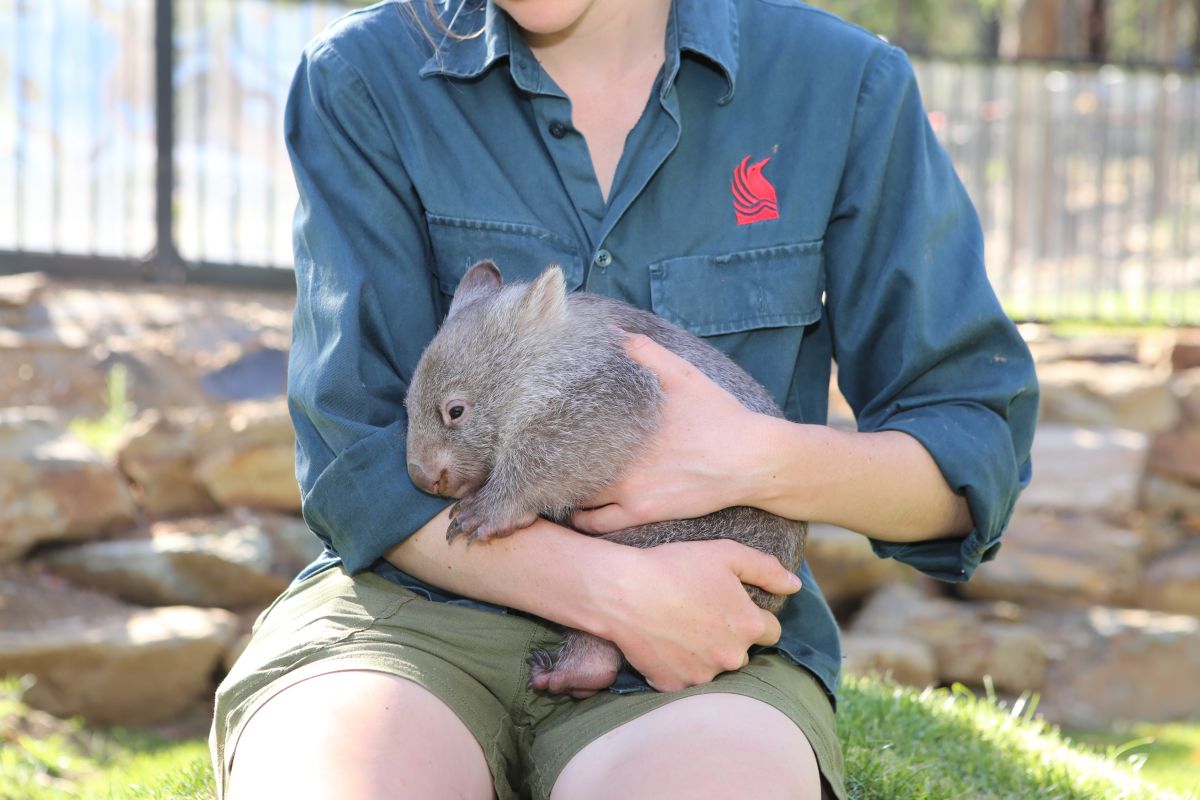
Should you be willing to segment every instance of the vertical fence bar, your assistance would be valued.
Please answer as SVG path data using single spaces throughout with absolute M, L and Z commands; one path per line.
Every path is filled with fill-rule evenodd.
M 173 207 L 172 197 L 175 184 L 174 157 L 175 132 L 174 63 L 173 43 L 174 25 L 173 0 L 155 0 L 155 34 L 154 38 L 155 68 L 156 167 L 155 196 L 155 249 L 151 265 L 152 276 L 159 280 L 178 280 L 182 273 L 182 262 L 174 241 Z

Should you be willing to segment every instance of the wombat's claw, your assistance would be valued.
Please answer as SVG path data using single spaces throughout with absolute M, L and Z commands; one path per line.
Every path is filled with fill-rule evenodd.
M 541 649 L 537 649 L 532 652 L 529 658 L 529 662 L 531 669 L 531 675 L 530 684 L 534 684 L 537 678 L 553 670 L 554 660 L 548 651 Z

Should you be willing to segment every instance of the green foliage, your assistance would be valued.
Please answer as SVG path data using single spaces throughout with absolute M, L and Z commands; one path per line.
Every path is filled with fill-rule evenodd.
M 104 415 L 96 419 L 78 418 L 71 421 L 69 429 L 101 454 L 108 455 L 114 454 L 119 442 L 121 433 L 132 418 L 137 408 L 128 400 L 128 369 L 123 363 L 116 363 L 110 368 L 106 383 L 106 410 Z

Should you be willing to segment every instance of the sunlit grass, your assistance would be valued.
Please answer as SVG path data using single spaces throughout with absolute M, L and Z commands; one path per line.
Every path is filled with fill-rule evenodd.
M 132 420 L 135 408 L 128 398 L 128 369 L 124 364 L 116 363 L 110 369 L 106 383 L 106 411 L 100 418 L 77 418 L 71 421 L 69 427 L 72 432 L 101 454 L 110 456 L 115 453 L 120 441 L 120 437 L 127 424 Z
M 1071 738 L 1082 745 L 1090 747 L 1117 761 L 1123 761 L 1139 768 L 1143 776 L 1161 785 L 1200 796 L 1200 719 L 1189 722 L 1159 724 L 1141 723 L 1116 731 L 1071 732 Z
M 864 800 L 903 800 L 1055 798 L 1059 800 L 1164 800 L 1193 797 L 1152 783 L 1133 771 L 1126 762 L 1072 745 L 1059 731 L 1036 718 L 1034 704 L 1027 699 L 1010 708 L 960 687 L 919 692 L 875 681 L 850 678 L 844 683 L 839 723 L 842 734 L 852 797 Z

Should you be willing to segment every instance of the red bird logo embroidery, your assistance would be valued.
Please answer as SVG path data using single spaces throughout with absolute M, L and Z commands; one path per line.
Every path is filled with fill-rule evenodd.
M 775 188 L 762 173 L 763 168 L 770 161 L 770 157 L 749 166 L 750 156 L 746 156 L 734 170 L 732 182 L 733 203 L 738 225 L 743 225 L 780 218 Z

